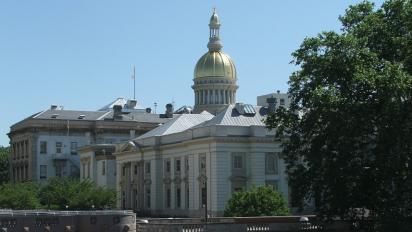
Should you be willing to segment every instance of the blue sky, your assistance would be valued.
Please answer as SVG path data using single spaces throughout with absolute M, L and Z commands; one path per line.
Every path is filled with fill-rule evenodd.
M 341 28 L 338 18 L 349 5 L 359 2 L 352 0 L 313 0 L 309 1 L 295 0 L 284 1 L 276 0 L 254 1 L 222 0 L 163 1 L 157 0 L 146 1 L 126 0 L 119 1 L 91 0 L 86 1 L 80 0 L 61 1 L 51 0 L 34 1 L 20 0 L 1 0 L 0 5 L 0 79 L 1 83 L 0 100 L 0 145 L 9 145 L 7 134 L 11 125 L 54 104 L 62 105 L 67 109 L 95 110 L 118 97 L 133 97 L 132 66 L 136 65 L 136 94 L 139 101 L 145 107 L 153 107 L 154 102 L 158 103 L 157 112 L 163 112 L 165 104 L 174 101 L 177 107 L 181 105 L 193 105 L 193 93 L 191 88 L 194 68 L 197 60 L 207 51 L 208 33 L 208 23 L 213 7 L 216 7 L 221 20 L 221 38 L 224 46 L 223 50 L 233 58 L 237 69 L 239 89 L 237 93 L 237 101 L 256 104 L 256 96 L 269 93 L 277 90 L 286 91 L 289 75 L 297 68 L 290 64 L 292 51 L 296 50 L 305 37 L 313 36 L 322 31 L 333 30 L 337 31 Z M 382 1 L 375 1 L 379 7 Z

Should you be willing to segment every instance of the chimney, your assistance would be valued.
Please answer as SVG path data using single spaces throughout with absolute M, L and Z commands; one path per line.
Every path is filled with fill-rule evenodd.
M 167 103 L 169 104 L 166 104 L 166 110 L 165 114 L 167 118 L 172 118 L 173 116 L 173 105 L 171 103 Z
M 113 108 L 113 119 L 121 119 L 122 111 L 122 106 L 120 105 L 114 105 Z
M 147 113 L 151 113 L 152 109 L 150 108 L 146 108 L 145 111 Z
M 276 109 L 277 101 L 277 99 L 272 96 L 272 97 L 266 99 L 267 104 L 268 102 L 268 107 L 269 113 L 273 113 Z

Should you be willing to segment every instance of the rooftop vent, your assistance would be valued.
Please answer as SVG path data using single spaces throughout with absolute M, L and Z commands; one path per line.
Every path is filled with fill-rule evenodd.
M 55 118 L 54 119 L 58 117 L 60 115 L 58 114 L 52 114 L 51 118 Z
M 173 104 L 169 103 L 167 104 L 166 105 L 166 113 L 165 111 L 166 118 L 173 118 Z
M 122 106 L 120 105 L 114 105 L 113 108 L 113 118 L 116 119 L 122 119 Z
M 242 115 L 253 116 L 257 113 L 256 112 L 252 105 L 249 104 L 237 103 L 235 104 L 235 108 L 238 112 L 238 113 Z
M 127 100 L 127 102 L 125 108 L 132 109 L 134 109 L 135 108 L 137 104 L 137 100 L 133 99 L 131 99 Z
M 84 115 L 79 115 L 78 119 L 83 119 L 87 116 Z

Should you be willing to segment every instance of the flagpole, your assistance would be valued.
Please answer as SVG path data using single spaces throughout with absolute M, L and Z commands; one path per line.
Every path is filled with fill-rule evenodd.
M 133 75 L 134 85 L 134 89 L 133 94 L 134 92 L 134 98 L 132 99 L 136 99 L 135 94 L 135 66 L 133 66 Z

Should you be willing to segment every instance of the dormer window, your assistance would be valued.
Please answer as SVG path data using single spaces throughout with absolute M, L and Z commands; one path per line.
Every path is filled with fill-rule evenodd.
M 83 119 L 87 116 L 84 115 L 79 115 L 78 119 Z
M 52 114 L 51 118 L 55 119 L 56 118 L 60 115 L 58 114 Z

